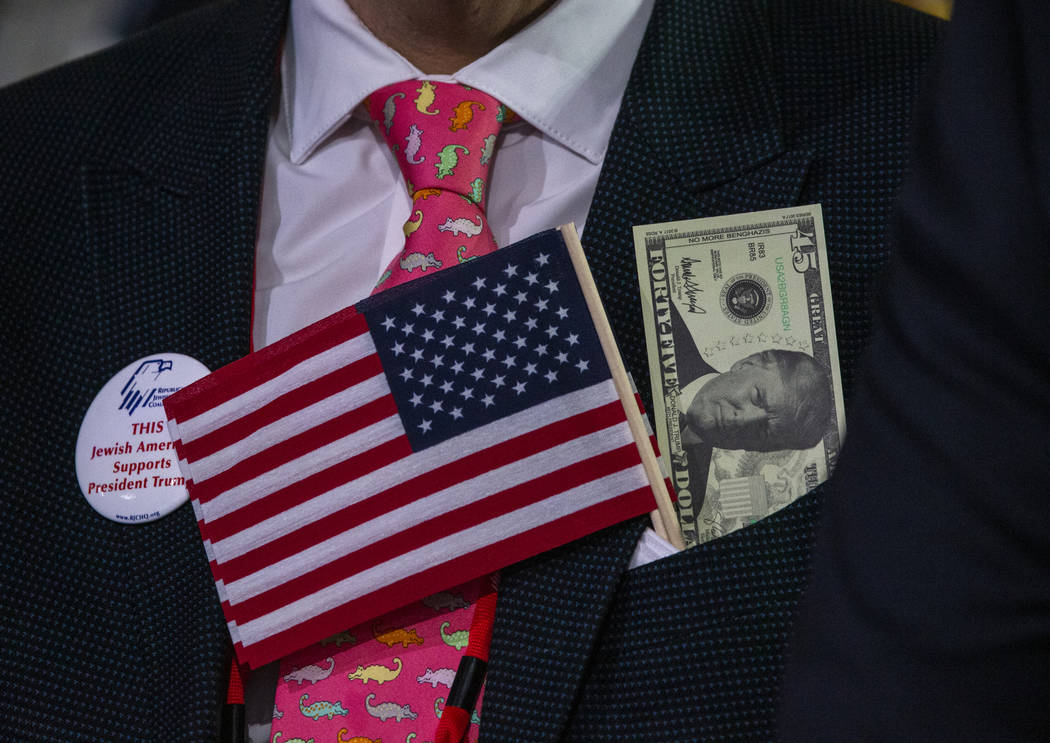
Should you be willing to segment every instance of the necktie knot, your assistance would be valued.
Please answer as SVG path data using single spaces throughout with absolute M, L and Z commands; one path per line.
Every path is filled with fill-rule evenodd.
M 444 268 L 496 249 L 496 244 L 485 215 L 489 171 L 500 127 L 509 112 L 495 98 L 479 90 L 456 83 L 409 79 L 374 91 L 367 101 L 368 111 L 398 163 L 413 201 L 410 217 L 404 226 L 406 248 L 379 280 L 376 291 L 402 283 L 430 269 Z

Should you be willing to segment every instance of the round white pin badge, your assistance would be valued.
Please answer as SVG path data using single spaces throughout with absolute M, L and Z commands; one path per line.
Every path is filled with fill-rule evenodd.
M 89 407 L 80 428 L 75 452 L 77 477 L 83 494 L 94 509 L 107 518 L 122 523 L 143 523 L 159 519 L 187 501 L 188 493 L 173 444 L 168 432 L 163 403 L 164 398 L 208 374 L 208 368 L 191 357 L 175 353 L 161 353 L 142 358 L 123 368 L 100 390 Z

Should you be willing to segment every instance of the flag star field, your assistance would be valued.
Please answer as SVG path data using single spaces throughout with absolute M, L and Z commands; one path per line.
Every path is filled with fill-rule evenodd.
M 413 449 L 418 450 L 568 392 L 586 387 L 610 375 L 571 264 L 541 250 L 490 261 L 476 260 L 453 273 L 436 274 L 418 301 L 386 301 L 376 308 L 362 307 Z

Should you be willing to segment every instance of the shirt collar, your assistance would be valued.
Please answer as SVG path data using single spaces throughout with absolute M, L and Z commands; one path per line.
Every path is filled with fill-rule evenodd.
M 427 77 L 457 81 L 488 92 L 541 132 L 593 163 L 601 162 L 654 0 L 559 0 L 537 19 L 491 52 L 451 75 Z M 301 164 L 346 121 L 371 91 L 401 80 L 425 77 L 417 68 L 370 33 L 343 0 L 292 0 L 288 37 L 282 62 L 284 119 L 288 123 L 291 161 Z

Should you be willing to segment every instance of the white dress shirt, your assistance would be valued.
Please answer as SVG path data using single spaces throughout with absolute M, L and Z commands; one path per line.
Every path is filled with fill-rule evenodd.
M 571 220 L 582 232 L 624 90 L 652 9 L 653 0 L 560 0 L 512 38 L 452 75 L 426 75 L 372 35 L 342 0 L 293 0 L 281 63 L 281 94 L 267 149 L 255 270 L 254 346 L 258 349 L 367 296 L 383 271 L 403 248 L 402 226 L 410 214 L 411 201 L 397 163 L 363 109 L 362 100 L 375 89 L 406 79 L 423 78 L 460 82 L 493 95 L 523 119 L 502 130 L 491 166 L 487 214 L 498 244 L 503 246 Z M 251 741 L 267 741 L 277 664 L 248 678 L 248 720 Z M 639 564 L 671 553 L 675 549 L 648 529 L 631 562 Z
M 396 162 L 360 104 L 371 91 L 401 80 L 425 77 L 418 68 L 370 34 L 343 0 L 293 0 L 281 67 L 282 90 L 266 156 L 255 272 L 254 346 L 262 347 L 367 296 L 383 271 L 403 248 L 402 226 L 410 215 L 411 200 Z M 560 0 L 532 23 L 486 55 L 453 74 L 427 78 L 460 82 L 491 94 L 517 113 L 523 121 L 505 128 L 499 138 L 490 174 L 487 213 L 498 244 L 503 246 L 571 220 L 582 231 L 626 83 L 651 11 L 652 0 Z

